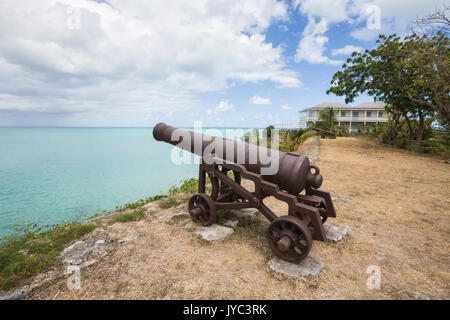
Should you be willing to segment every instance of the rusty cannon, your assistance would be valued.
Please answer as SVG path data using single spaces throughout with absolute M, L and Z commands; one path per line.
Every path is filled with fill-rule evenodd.
M 323 179 L 317 166 L 311 164 L 308 157 L 290 152 L 283 152 L 229 139 L 203 134 L 173 127 L 160 122 L 154 127 L 153 135 L 156 140 L 168 143 L 200 156 L 198 192 L 191 197 L 188 204 L 189 214 L 193 221 L 203 226 L 208 226 L 215 221 L 217 210 L 255 208 L 270 221 L 267 233 L 267 239 L 272 252 L 284 261 L 297 262 L 307 257 L 312 245 L 312 240 L 327 241 L 323 226 L 328 217 L 336 217 L 335 211 L 330 193 L 320 189 Z M 264 204 L 264 199 L 271 196 L 289 205 L 287 215 L 278 216 Z M 242 177 L 254 183 L 254 191 L 250 191 L 241 184 Z M 206 189 L 206 175 L 210 179 L 211 187 Z M 273 163 L 269 163 L 268 156 Z

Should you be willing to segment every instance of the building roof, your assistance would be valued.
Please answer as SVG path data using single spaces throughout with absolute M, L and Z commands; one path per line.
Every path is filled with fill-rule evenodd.
M 385 108 L 386 104 L 385 104 L 381 102 L 367 102 L 361 103 L 355 106 L 353 106 L 345 104 L 338 102 L 324 102 L 312 107 L 303 109 L 300 111 L 318 110 L 322 110 L 328 107 L 331 107 L 336 110 L 343 110 L 341 109 L 349 110 L 347 109 L 354 110 L 368 110 L 366 109 L 380 110 Z

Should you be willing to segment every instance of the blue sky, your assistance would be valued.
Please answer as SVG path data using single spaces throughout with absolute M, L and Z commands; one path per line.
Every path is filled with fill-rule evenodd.
M 408 22 L 448 3 L 443 0 L 302 0 L 288 1 L 266 0 L 212 0 L 172 1 L 169 7 L 167 1 L 112 0 L 108 1 L 76 0 L 2 0 L 0 6 L 0 126 L 151 126 L 160 121 L 179 126 L 192 126 L 194 121 L 202 120 L 205 126 L 260 127 L 279 122 L 296 121 L 299 110 L 325 101 L 344 101 L 341 97 L 326 94 L 331 78 L 351 52 L 373 47 L 378 33 L 405 33 Z M 355 102 L 372 101 L 370 97 L 362 96 Z

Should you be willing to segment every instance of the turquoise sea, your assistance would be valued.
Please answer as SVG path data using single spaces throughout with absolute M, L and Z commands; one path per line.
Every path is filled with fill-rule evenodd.
M 197 166 L 193 164 L 174 165 L 171 160 L 172 145 L 155 141 L 152 135 L 153 128 L 0 128 L 0 237 L 12 232 L 14 225 L 29 221 L 42 225 L 60 223 L 67 219 L 71 221 L 81 215 L 92 216 L 98 209 L 111 210 L 118 206 L 148 196 L 166 192 L 170 186 L 178 183 L 181 179 L 198 176 Z

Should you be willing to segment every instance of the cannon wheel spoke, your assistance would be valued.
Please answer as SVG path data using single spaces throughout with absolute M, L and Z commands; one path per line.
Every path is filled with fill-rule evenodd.
M 291 216 L 281 216 L 274 220 L 273 220 L 268 229 L 267 234 L 269 245 L 274 253 L 277 256 L 284 260 L 292 262 L 297 262 L 303 260 L 308 254 L 312 245 L 312 237 L 311 233 L 305 224 L 298 218 Z M 278 243 L 282 237 L 288 237 L 291 242 L 288 248 L 287 247 L 284 251 L 279 248 Z

